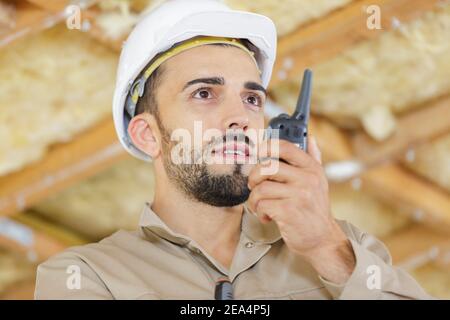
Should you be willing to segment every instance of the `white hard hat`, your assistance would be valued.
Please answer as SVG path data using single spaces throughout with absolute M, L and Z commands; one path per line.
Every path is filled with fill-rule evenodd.
M 116 131 L 119 139 L 124 148 L 132 155 L 143 160 L 151 161 L 151 157 L 138 149 L 132 143 L 128 135 L 127 130 L 130 119 L 134 116 L 134 110 L 127 110 L 126 104 L 131 88 L 135 86 L 137 78 L 150 61 L 158 54 L 171 48 L 175 44 L 199 36 L 209 36 L 230 38 L 247 39 L 258 49 L 258 53 L 255 57 L 261 71 L 262 85 L 267 88 L 271 76 L 273 65 L 275 60 L 277 39 L 275 26 L 271 19 L 265 16 L 248 12 L 232 10 L 220 1 L 214 0 L 168 0 L 146 15 L 135 27 L 124 44 L 121 53 L 117 73 L 117 78 L 113 101 L 113 115 Z

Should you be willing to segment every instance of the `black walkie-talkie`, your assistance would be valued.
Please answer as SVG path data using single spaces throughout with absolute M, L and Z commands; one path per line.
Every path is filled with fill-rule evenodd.
M 312 72 L 309 68 L 304 71 L 301 89 L 294 113 L 290 116 L 287 114 L 283 113 L 270 120 L 269 125 L 269 139 L 271 136 L 271 130 L 275 129 L 279 129 L 279 139 L 284 139 L 294 143 L 300 148 L 305 151 L 307 150 L 308 124 L 310 110 L 310 106 L 312 85 Z

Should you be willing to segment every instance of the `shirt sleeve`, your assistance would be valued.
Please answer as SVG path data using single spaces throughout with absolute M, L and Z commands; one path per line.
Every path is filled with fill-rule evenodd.
M 35 293 L 35 300 L 42 300 L 67 299 L 73 299 L 94 300 L 99 299 L 106 300 L 113 299 L 112 295 L 100 278 L 88 264 L 75 254 L 70 252 L 64 252 L 56 256 L 39 265 L 37 271 Z
M 375 237 L 361 231 L 348 223 L 339 222 L 346 233 L 352 246 L 356 261 L 355 268 L 347 282 L 341 285 L 333 283 L 319 276 L 320 280 L 334 299 L 435 299 L 424 291 L 418 283 L 405 271 L 392 265 L 392 259 L 388 250 L 384 244 Z

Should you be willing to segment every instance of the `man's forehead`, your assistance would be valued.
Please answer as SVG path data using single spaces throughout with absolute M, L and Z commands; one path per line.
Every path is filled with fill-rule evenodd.
M 227 47 L 208 45 L 198 47 L 187 50 L 171 58 L 163 64 L 165 64 L 164 69 L 169 73 L 175 74 L 179 82 L 186 82 L 198 78 L 202 78 L 221 77 L 226 82 L 230 83 L 234 80 L 242 82 L 251 81 L 261 83 L 261 78 L 254 62 L 250 56 L 242 49 L 235 47 Z

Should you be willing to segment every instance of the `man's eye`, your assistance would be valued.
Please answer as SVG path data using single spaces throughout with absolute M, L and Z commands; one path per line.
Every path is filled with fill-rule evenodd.
M 211 92 L 207 89 L 198 89 L 193 95 L 194 98 L 203 99 L 209 99 L 211 96 Z
M 262 99 L 257 95 L 251 95 L 245 98 L 246 102 L 252 104 L 256 106 L 261 106 L 262 104 Z

